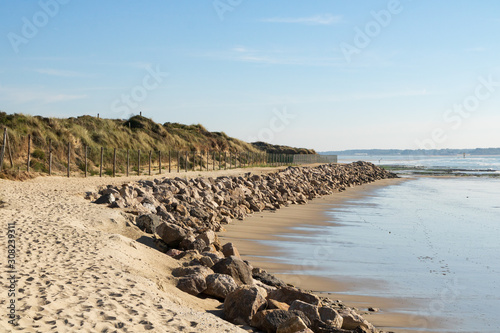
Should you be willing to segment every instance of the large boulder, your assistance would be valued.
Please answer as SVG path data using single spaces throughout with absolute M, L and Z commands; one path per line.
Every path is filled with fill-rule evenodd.
M 172 270 L 172 275 L 175 277 L 182 277 L 190 275 L 194 275 L 199 274 L 204 276 L 205 278 L 210 275 L 215 273 L 209 268 L 201 265 L 194 265 L 196 266 L 179 267 Z
M 139 228 L 147 233 L 153 234 L 156 232 L 156 228 L 160 225 L 161 222 L 159 216 L 154 214 L 143 214 L 145 215 L 141 215 L 136 218 L 136 224 Z
M 319 297 L 313 294 L 305 292 L 293 287 L 282 287 L 273 292 L 269 293 L 268 298 L 277 300 L 277 301 L 286 303 L 290 305 L 296 300 L 300 300 L 307 303 L 314 305 L 319 305 L 320 301 Z
M 156 228 L 156 232 L 168 246 L 173 247 L 177 247 L 187 234 L 186 230 L 179 226 L 171 223 L 164 222 L 159 224 Z
M 318 306 L 307 303 L 299 300 L 295 300 L 290 306 L 289 311 L 291 311 L 296 310 L 301 311 L 308 317 L 311 322 L 315 322 L 316 320 L 320 320 L 320 315 L 318 310 Z
M 181 290 L 185 292 L 195 296 L 205 291 L 207 287 L 206 280 L 205 276 L 201 274 L 194 274 L 192 275 L 188 275 L 183 277 L 178 280 L 177 287 Z
M 321 321 L 325 322 L 326 323 L 330 326 L 338 329 L 342 328 L 343 320 L 342 316 L 334 309 L 332 308 L 323 306 L 318 309 Z
M 307 326 L 301 318 L 297 316 L 294 316 L 281 323 L 277 328 L 276 333 L 289 333 L 308 332 L 306 331 L 312 332 Z
M 375 327 L 352 309 L 345 309 L 338 314 L 343 318 L 342 329 L 349 330 L 354 330 L 359 327 L 363 329 L 368 332 L 376 333 Z
M 238 286 L 232 277 L 228 275 L 224 274 L 220 274 L 216 273 L 216 274 L 207 275 L 206 280 L 207 287 L 203 294 L 213 296 L 218 298 L 225 299 L 228 294 L 232 292 L 238 288 Z
M 235 281 L 239 285 L 247 284 L 248 285 L 252 285 L 253 281 L 251 269 L 245 262 L 237 257 L 231 256 L 220 261 L 212 267 L 212 270 L 217 273 L 230 275 Z
M 261 288 L 253 286 L 240 286 L 240 287 L 227 295 L 224 302 L 224 312 L 226 320 L 227 320 L 235 324 L 246 325 L 250 325 L 252 319 L 255 314 L 266 307 L 266 291 Z
M 116 200 L 114 195 L 111 193 L 107 194 L 105 194 L 103 195 L 99 198 L 92 203 L 99 204 L 110 204 Z
M 279 326 L 291 318 L 296 317 L 300 317 L 303 322 L 310 326 L 312 324 L 305 315 L 299 311 L 272 310 L 264 310 L 255 314 L 251 322 L 251 326 L 255 327 L 266 332 L 272 333 L 276 332 Z
M 285 287 L 286 285 L 283 281 L 273 275 L 266 272 L 266 271 L 259 268 L 254 268 L 252 272 L 253 278 L 260 281 L 265 284 L 270 286 L 277 287 Z
M 227 257 L 234 256 L 240 258 L 240 256 L 239 252 L 233 243 L 227 243 L 222 246 L 222 252 L 226 258 Z

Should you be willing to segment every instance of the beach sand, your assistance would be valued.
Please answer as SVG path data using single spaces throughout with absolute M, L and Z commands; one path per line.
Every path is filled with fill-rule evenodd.
M 254 267 L 259 267 L 275 274 L 286 282 L 307 290 L 311 290 L 319 295 L 336 300 L 342 300 L 345 305 L 360 309 L 365 318 L 374 324 L 377 328 L 400 333 L 413 333 L 421 330 L 411 329 L 411 323 L 415 321 L 412 317 L 400 310 L 418 307 L 415 303 L 408 300 L 357 295 L 349 293 L 357 285 L 369 286 L 367 288 L 382 288 L 379 281 L 367 279 L 359 280 L 322 277 L 307 275 L 307 271 L 311 269 L 317 269 L 322 261 L 313 259 L 307 262 L 299 262 L 295 264 L 286 264 L 280 263 L 273 259 L 285 256 L 282 249 L 264 244 L 260 241 L 272 241 L 277 239 L 276 235 L 296 234 L 305 234 L 309 232 L 321 232 L 321 227 L 332 224 L 331 219 L 324 213 L 328 206 L 337 205 L 366 196 L 373 195 L 374 191 L 382 187 L 398 184 L 406 179 L 388 179 L 347 189 L 346 191 L 312 200 L 306 205 L 293 205 L 274 212 L 264 211 L 242 221 L 236 221 L 230 225 L 226 226 L 227 231 L 219 236 L 224 243 L 231 242 L 235 244 L 243 258 L 251 262 Z M 439 328 L 438 318 L 434 321 L 429 317 L 429 328 Z M 308 225 L 308 230 L 292 230 L 292 228 Z M 380 312 L 367 312 L 368 307 L 379 308 Z M 321 251 L 321 245 L 318 245 L 318 251 Z
M 142 179 L 152 179 L 162 177 L 215 177 L 223 175 L 237 175 L 249 172 L 256 174 L 276 172 L 278 168 L 255 168 L 205 172 L 174 173 L 154 176 L 69 178 L 63 177 L 40 177 L 22 182 L 0 180 L 0 253 L 3 257 L 0 285 L 3 292 L 0 302 L 1 311 L 0 330 L 7 332 L 21 330 L 29 332 L 44 331 L 70 332 L 121 331 L 136 332 L 148 330 L 152 332 L 232 332 L 245 331 L 215 316 L 221 313 L 221 303 L 216 300 L 191 296 L 177 289 L 170 271 L 180 265 L 177 261 L 150 247 L 150 236 L 133 227 L 127 227 L 129 216 L 120 210 L 94 204 L 83 198 L 86 191 L 95 191 L 99 186 L 111 184 L 117 185 Z M 296 218 L 301 215 L 310 223 L 323 224 L 325 220 L 320 205 L 336 200 L 346 200 L 362 194 L 371 188 L 393 183 L 400 180 L 383 180 L 375 184 L 363 185 L 331 197 L 317 199 L 304 206 L 292 206 L 273 213 L 263 213 L 228 226 L 228 232 L 222 236 L 223 240 L 235 242 L 245 258 L 250 259 L 253 264 L 278 273 L 289 268 L 258 260 L 257 255 L 267 255 L 274 249 L 261 247 L 254 239 L 272 239 L 273 234 L 285 232 L 287 228 L 305 220 Z M 297 276 L 283 276 L 286 282 L 317 291 L 346 290 L 350 283 Z M 10 223 L 15 230 L 16 250 L 15 274 L 17 279 L 14 297 L 7 297 L 9 270 L 7 263 L 7 232 Z M 332 295 L 354 305 L 361 304 L 388 309 L 397 305 L 388 300 L 375 300 Z M 8 324 L 7 305 L 15 298 L 16 314 L 20 318 L 16 327 Z M 374 321 L 395 324 L 396 316 L 375 315 L 366 318 Z
M 37 178 L 23 182 L 0 180 L 0 253 L 2 264 L 0 286 L 2 293 L 0 300 L 0 332 L 23 330 L 27 332 L 100 332 L 109 331 L 140 332 L 144 331 L 159 332 L 233 332 L 244 331 L 212 314 L 220 312 L 221 303 L 217 300 L 198 298 L 185 293 L 176 288 L 170 272 L 181 265 L 177 261 L 144 244 L 150 237 L 135 228 L 127 227 L 127 215 L 118 210 L 94 204 L 84 198 L 85 191 L 96 191 L 99 185 L 120 184 L 141 179 L 153 179 L 159 176 L 121 177 L 66 178 L 53 176 Z M 15 275 L 17 280 L 14 297 L 8 297 L 10 269 L 7 265 L 7 232 L 10 224 L 16 235 Z M 240 174 L 249 170 L 231 170 L 218 172 L 193 172 L 169 175 L 187 177 Z M 16 327 L 8 324 L 8 309 L 11 299 L 15 300 L 16 313 L 20 318 Z

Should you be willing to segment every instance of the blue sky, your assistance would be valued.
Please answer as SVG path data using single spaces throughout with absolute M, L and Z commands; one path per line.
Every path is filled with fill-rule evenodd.
M 63 117 L 98 114 L 107 118 L 125 118 L 140 112 L 158 122 L 202 123 L 210 131 L 221 131 L 247 141 L 262 140 L 273 143 L 313 148 L 319 151 L 364 148 L 467 148 L 500 146 L 500 2 L 492 0 L 474 1 L 389 0 L 317 1 L 210 0 L 206 1 L 124 1 L 64 0 L 14 1 L 0 0 L 0 110 L 10 113 Z

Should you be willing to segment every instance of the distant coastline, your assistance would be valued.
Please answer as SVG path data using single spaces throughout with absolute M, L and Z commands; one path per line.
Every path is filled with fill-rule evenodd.
M 318 152 L 322 155 L 338 155 L 363 156 L 378 155 L 376 156 L 386 155 L 419 156 L 446 156 L 463 155 L 463 154 L 476 156 L 483 155 L 481 156 L 490 155 L 500 155 L 500 148 L 476 148 L 472 149 L 431 149 L 427 150 L 419 149 L 414 150 L 410 149 L 401 150 L 399 149 L 360 149 L 336 151 L 330 151 Z

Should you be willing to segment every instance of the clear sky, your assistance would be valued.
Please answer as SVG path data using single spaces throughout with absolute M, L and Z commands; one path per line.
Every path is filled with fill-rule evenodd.
M 71 0 L 12 1 L 0 0 L 0 110 L 10 113 L 63 117 L 98 114 L 107 118 L 125 118 L 140 112 L 158 122 L 200 123 L 212 131 L 223 131 L 232 136 L 248 141 L 261 140 L 273 143 L 312 148 L 319 151 L 364 148 L 465 148 L 500 147 L 500 0 L 402 0 L 314 1 L 292 0 L 271 1 L 257 0 L 184 0 L 119 1 Z

